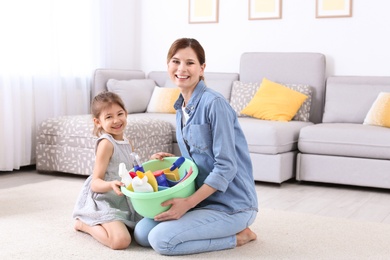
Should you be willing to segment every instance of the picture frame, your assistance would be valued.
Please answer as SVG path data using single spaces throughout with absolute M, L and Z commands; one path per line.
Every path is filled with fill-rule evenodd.
M 189 0 L 189 24 L 204 23 L 218 23 L 219 15 L 219 0 Z
M 278 19 L 281 19 L 282 15 L 282 0 L 249 0 L 249 8 L 248 6 L 249 15 L 248 19 L 251 20 Z
M 332 18 L 347 17 L 351 17 L 352 15 L 352 0 L 316 0 L 316 18 Z

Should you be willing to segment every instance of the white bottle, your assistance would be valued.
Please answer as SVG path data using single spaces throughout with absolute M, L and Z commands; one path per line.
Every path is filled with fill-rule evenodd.
M 129 173 L 129 172 L 126 167 L 125 163 L 120 163 L 118 173 L 121 178 L 121 182 L 125 184 L 125 187 L 127 187 L 131 184 L 133 180 Z

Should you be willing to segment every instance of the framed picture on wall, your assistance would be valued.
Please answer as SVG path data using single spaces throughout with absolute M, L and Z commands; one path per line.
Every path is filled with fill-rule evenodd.
M 189 23 L 218 23 L 218 18 L 219 0 L 189 0 Z
M 352 15 L 352 0 L 316 0 L 316 18 L 328 18 L 347 17 L 351 17 Z
M 249 0 L 249 20 L 273 19 L 281 19 L 282 15 L 282 0 Z

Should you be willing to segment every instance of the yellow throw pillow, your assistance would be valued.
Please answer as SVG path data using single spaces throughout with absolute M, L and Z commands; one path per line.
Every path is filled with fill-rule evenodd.
M 178 98 L 180 93 L 180 89 L 178 88 L 174 88 L 158 87 L 156 86 L 154 90 L 151 98 L 147 108 L 147 112 L 152 113 L 175 113 L 174 104 Z
M 369 111 L 364 120 L 363 124 L 368 125 L 374 125 L 386 127 L 390 127 L 390 93 L 381 92 L 371 107 Z
M 258 90 L 252 99 L 249 103 L 240 113 L 253 117 L 266 120 L 283 121 L 290 121 L 295 115 L 303 103 L 308 97 L 308 96 L 279 84 L 264 78 Z

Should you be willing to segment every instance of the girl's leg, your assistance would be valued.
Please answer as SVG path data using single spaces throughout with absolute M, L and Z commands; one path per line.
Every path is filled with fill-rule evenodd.
M 150 244 L 158 253 L 166 255 L 179 255 L 221 250 L 232 248 L 250 241 L 256 239 L 256 235 L 247 227 L 252 224 L 258 212 L 254 211 L 241 212 L 231 215 L 217 211 L 204 209 L 189 211 L 181 218 L 177 220 L 162 222 L 153 228 L 150 232 L 148 238 Z M 240 237 L 240 242 L 236 239 Z
M 77 219 L 75 225 L 75 229 L 89 234 L 102 244 L 116 250 L 119 249 L 126 249 L 130 245 L 131 241 L 131 237 L 129 232 L 126 226 L 123 222 L 117 221 L 106 223 L 100 225 L 90 226 Z

